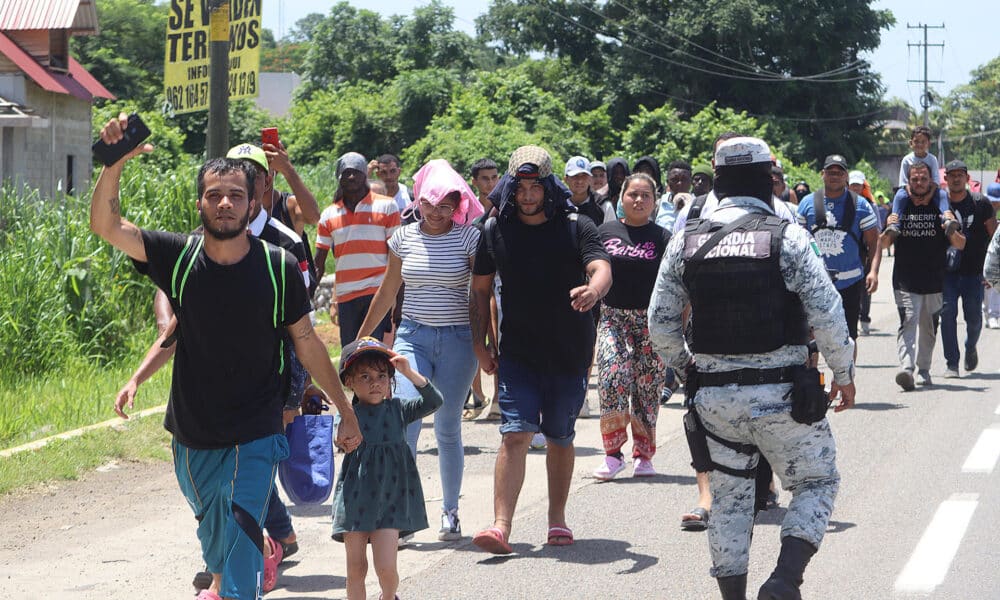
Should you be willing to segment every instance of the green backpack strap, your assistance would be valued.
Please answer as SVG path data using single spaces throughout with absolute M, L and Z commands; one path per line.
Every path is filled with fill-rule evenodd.
M 266 257 L 266 263 L 274 294 L 274 304 L 272 312 L 272 320 L 275 330 L 285 319 L 285 307 L 286 273 L 284 266 L 286 255 L 285 249 L 280 247 L 274 248 L 258 238 L 265 251 Z M 284 336 L 280 337 L 280 352 L 279 375 L 284 372 Z M 277 262 L 277 269 L 281 276 L 276 276 L 274 262 Z M 280 280 L 280 295 L 279 292 L 279 278 Z
M 189 235 L 184 247 L 176 260 L 172 274 L 171 283 L 171 297 L 177 300 L 178 306 L 182 305 L 182 299 L 183 293 L 188 277 L 199 254 L 204 244 L 204 236 Z

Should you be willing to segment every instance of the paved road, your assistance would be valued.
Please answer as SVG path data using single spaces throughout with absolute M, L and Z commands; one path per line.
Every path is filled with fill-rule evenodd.
M 807 573 L 804 596 L 841 599 L 883 598 L 1000 599 L 996 534 L 1000 527 L 1000 493 L 995 466 L 1000 449 L 1000 331 L 983 331 L 980 369 L 958 380 L 944 380 L 940 347 L 934 354 L 935 386 L 903 394 L 894 383 L 896 315 L 889 289 L 890 260 L 873 304 L 874 333 L 860 342 L 857 409 L 832 416 L 843 480 L 828 538 Z M 600 483 L 589 476 L 602 457 L 597 419 L 579 421 L 576 472 L 567 516 L 578 542 L 567 548 L 546 547 L 544 453 L 532 453 L 511 540 L 517 553 L 497 558 L 478 551 L 468 539 L 448 544 L 435 540 L 440 491 L 432 432 L 426 423 L 418 457 L 432 529 L 417 534 L 415 543 L 399 553 L 402 599 L 544 598 L 548 597 L 694 599 L 717 597 L 704 534 L 681 532 L 678 515 L 695 504 L 694 480 L 680 426 L 679 404 L 661 409 L 658 433 L 657 477 Z M 177 489 L 169 465 L 110 465 L 82 480 L 0 500 L 7 527 L 0 543 L 0 598 L 115 599 L 190 597 L 189 579 L 200 567 L 192 518 Z M 302 550 L 285 565 L 272 599 L 344 598 L 344 548 L 330 539 L 330 502 L 318 507 L 291 507 Z M 481 421 L 465 424 L 466 472 L 461 511 L 466 537 L 491 521 L 492 470 L 498 441 L 496 423 Z M 783 507 L 760 516 L 751 557 L 750 587 L 759 586 L 774 565 Z M 369 598 L 379 596 L 375 578 L 369 577 Z

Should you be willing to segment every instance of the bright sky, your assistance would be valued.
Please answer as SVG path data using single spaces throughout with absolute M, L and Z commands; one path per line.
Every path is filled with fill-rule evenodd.
M 919 102 L 922 86 L 918 83 L 907 83 L 907 79 L 921 79 L 923 75 L 923 54 L 921 49 L 907 47 L 907 42 L 918 43 L 923 41 L 923 30 L 907 29 L 907 24 L 945 25 L 945 29 L 928 29 L 929 44 L 944 43 L 944 48 L 930 48 L 928 54 L 928 79 L 945 81 L 931 86 L 944 96 L 956 86 L 968 82 L 972 70 L 1000 55 L 1000 48 L 996 42 L 996 0 L 952 0 L 947 3 L 947 12 L 939 0 L 876 0 L 875 8 L 892 10 L 898 22 L 891 30 L 882 34 L 881 45 L 870 58 L 875 71 L 881 73 L 890 97 L 899 97 L 919 110 Z M 314 12 L 327 13 L 336 0 L 263 0 L 263 24 L 279 37 L 290 29 L 299 18 Z M 456 28 L 474 34 L 474 19 L 488 10 L 489 0 L 442 0 L 455 9 Z M 384 0 L 375 4 L 350 0 L 352 5 L 377 10 L 386 16 L 394 14 L 408 15 L 417 7 L 427 3 L 417 0 Z

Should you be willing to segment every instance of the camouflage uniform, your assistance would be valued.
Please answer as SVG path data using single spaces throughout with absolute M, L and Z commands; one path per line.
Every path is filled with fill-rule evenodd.
M 782 537 L 795 536 L 819 547 L 828 523 L 839 484 L 834 440 L 826 418 L 809 426 L 795 422 L 790 415 L 789 384 L 701 387 L 693 403 L 706 429 L 725 440 L 756 445 L 772 465 L 784 488 L 794 494 L 782 526 Z M 787 288 L 799 296 L 818 345 L 834 373 L 834 381 L 842 386 L 852 382 L 854 342 L 849 337 L 841 301 L 806 230 L 790 224 L 784 233 L 779 264 Z M 747 574 L 755 495 L 754 480 L 711 471 L 709 476 L 714 506 L 708 526 L 713 578 Z M 662 262 L 648 311 L 650 334 L 653 345 L 667 365 L 682 371 L 692 358 L 683 338 L 682 312 L 690 298 L 684 283 L 684 232 L 671 239 Z M 693 357 L 700 372 L 723 372 L 746 368 L 761 369 L 803 364 L 807 358 L 807 347 L 786 345 L 774 351 L 756 354 L 728 355 L 697 354 Z M 709 219 L 726 224 L 750 212 L 764 214 L 774 212 L 757 198 L 734 197 L 723 200 Z M 759 455 L 748 456 L 708 439 L 712 460 L 733 469 L 755 468 Z
M 994 235 L 989 245 L 986 259 L 984 265 L 983 275 L 987 283 L 995 289 L 1000 289 L 1000 235 Z

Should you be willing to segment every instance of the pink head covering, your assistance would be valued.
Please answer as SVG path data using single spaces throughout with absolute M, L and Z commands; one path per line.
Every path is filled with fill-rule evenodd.
M 413 201 L 409 208 L 417 208 L 420 201 L 424 200 L 435 206 L 449 194 L 456 191 L 460 193 L 460 200 L 456 209 L 452 216 L 453 223 L 461 225 L 469 223 L 484 213 L 483 207 L 464 178 L 456 172 L 445 159 L 435 159 L 426 163 L 414 176 L 413 193 Z

